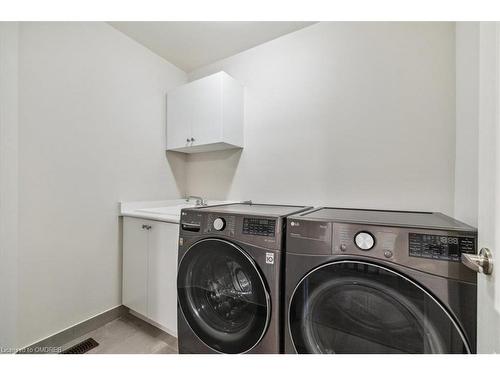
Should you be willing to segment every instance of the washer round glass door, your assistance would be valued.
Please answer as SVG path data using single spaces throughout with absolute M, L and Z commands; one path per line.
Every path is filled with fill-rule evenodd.
M 230 242 L 218 239 L 206 239 L 198 242 L 191 246 L 185 254 L 179 265 L 177 282 L 178 292 L 178 299 L 182 312 L 193 332 L 207 345 L 218 352 L 227 353 L 243 353 L 250 350 L 261 340 L 268 326 L 271 308 L 269 295 L 266 289 L 264 281 L 253 259 L 244 251 Z
M 460 329 L 444 307 L 416 283 L 399 273 L 384 267 L 372 263 L 356 261 L 338 261 L 321 266 L 307 274 L 297 286 L 290 301 L 289 320 L 290 333 L 297 353 L 336 353 L 340 354 L 357 353 L 470 353 L 469 346 Z

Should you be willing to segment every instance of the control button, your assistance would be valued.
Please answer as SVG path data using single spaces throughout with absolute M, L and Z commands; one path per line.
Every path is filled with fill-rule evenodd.
M 393 255 L 392 251 L 388 250 L 384 251 L 384 256 L 387 258 L 391 258 Z
M 375 244 L 375 240 L 372 234 L 371 233 L 362 231 L 362 232 L 357 233 L 355 237 L 355 242 L 356 246 L 362 250 L 367 251 L 373 248 Z
M 213 223 L 213 225 L 214 229 L 218 231 L 222 231 L 224 229 L 226 224 L 224 219 L 222 218 L 216 218 Z
M 340 246 L 340 250 L 343 252 L 347 250 L 347 246 L 345 244 L 341 244 Z

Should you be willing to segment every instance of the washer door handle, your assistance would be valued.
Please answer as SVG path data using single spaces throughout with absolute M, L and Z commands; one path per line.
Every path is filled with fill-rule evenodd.
M 478 254 L 465 254 L 465 253 L 461 255 L 461 260 L 463 264 L 472 270 L 478 273 L 482 273 L 488 275 L 492 274 L 493 266 L 493 260 L 491 252 L 488 248 L 482 248 Z

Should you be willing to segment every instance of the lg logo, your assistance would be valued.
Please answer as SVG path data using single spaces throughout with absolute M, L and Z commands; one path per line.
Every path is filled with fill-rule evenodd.
M 300 225 L 299 222 L 297 222 L 291 221 L 290 224 L 292 227 L 299 226 Z

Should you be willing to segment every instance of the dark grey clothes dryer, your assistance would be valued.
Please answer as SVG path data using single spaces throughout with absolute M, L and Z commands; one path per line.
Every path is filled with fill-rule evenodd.
M 278 353 L 282 352 L 282 268 L 285 219 L 287 215 L 303 211 L 308 207 L 253 204 L 231 204 L 182 210 L 179 239 L 179 256 L 177 282 L 178 300 L 178 337 L 179 353 Z
M 477 234 L 474 228 L 439 213 L 322 208 L 288 217 L 287 229 L 286 281 L 285 292 L 285 352 L 293 353 L 476 353 L 476 317 L 477 299 L 476 274 L 464 266 L 460 261 L 461 253 L 476 253 Z

